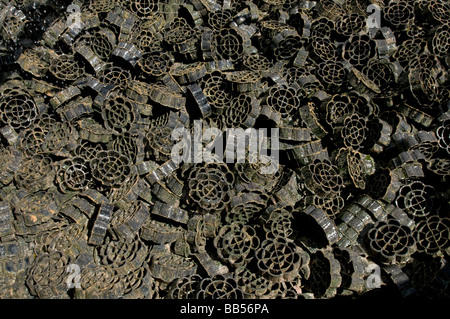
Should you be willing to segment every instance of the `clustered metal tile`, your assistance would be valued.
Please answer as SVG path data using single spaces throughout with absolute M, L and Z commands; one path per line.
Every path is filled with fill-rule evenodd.
M 273 299 L 354 298 L 393 290 L 403 297 L 450 298 L 449 258 L 450 254 L 450 102 L 448 68 L 450 64 L 450 3 L 445 0 L 247 0 L 2 0 L 0 10 L 0 298 L 121 298 L 178 299 L 199 298 Z M 176 163 L 171 156 L 176 143 L 172 136 L 175 129 L 184 128 L 195 134 L 194 120 L 221 132 L 227 128 L 279 128 L 280 164 L 277 170 L 262 175 L 264 160 L 227 163 Z

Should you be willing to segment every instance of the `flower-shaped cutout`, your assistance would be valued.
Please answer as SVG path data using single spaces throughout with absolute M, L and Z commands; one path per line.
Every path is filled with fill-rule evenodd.
M 54 252 L 52 253 L 41 253 L 34 261 L 28 270 L 27 277 L 27 284 L 30 289 L 32 294 L 44 299 L 64 294 L 68 290 L 65 280 L 67 276 L 66 270 L 66 266 L 70 263 L 70 259 L 66 256 L 59 252 Z
M 435 214 L 437 211 L 437 205 L 436 194 L 435 190 L 432 186 L 426 185 L 419 181 L 415 181 L 410 184 L 405 185 L 400 188 L 398 192 L 398 195 L 395 201 L 397 206 L 402 209 L 412 217 L 415 218 L 422 218 L 431 215 Z
M 431 255 L 438 253 L 440 251 L 447 249 L 450 245 L 450 218 L 442 218 L 438 216 L 432 216 L 421 221 L 417 224 L 414 232 L 416 240 L 417 246 L 417 250 Z
M 113 150 L 103 151 L 98 152 L 96 158 L 92 159 L 91 166 L 93 178 L 99 182 L 104 186 L 109 187 L 114 187 L 119 186 L 127 180 L 131 175 L 131 167 L 129 158 Z
M 171 283 L 168 289 L 168 293 L 166 298 L 171 299 L 196 299 L 196 296 L 199 291 L 200 283 L 203 279 L 197 274 L 195 274 L 190 276 L 178 278 Z
M 196 167 L 190 174 L 188 186 L 189 190 L 189 196 L 199 207 L 201 209 L 205 211 L 221 211 L 226 208 L 231 200 L 232 184 L 234 181 L 234 176 L 229 170 L 226 165 L 218 164 L 208 164 Z
M 38 114 L 38 110 L 35 102 L 32 96 L 28 93 L 19 89 L 9 89 L 4 91 L 0 97 L 0 101 L 1 121 L 5 124 L 9 125 L 15 129 L 21 129 L 29 127 L 33 123 L 36 118 Z
M 362 117 L 357 114 L 352 115 L 345 118 L 343 128 L 341 132 L 341 136 L 346 146 L 351 148 L 355 150 L 359 150 L 364 144 L 368 132 L 366 119 Z
M 390 23 L 394 26 L 406 25 L 410 23 L 414 20 L 415 15 L 414 14 L 414 9 L 412 5 L 406 1 L 400 0 L 396 0 L 394 1 L 390 1 L 388 5 L 384 9 L 384 18 Z
M 221 275 L 217 275 L 211 278 L 206 278 L 201 281 L 199 290 L 197 294 L 197 299 L 243 299 L 243 293 L 239 287 L 234 279 L 230 277 L 226 278 Z
M 446 150 L 449 155 L 450 153 L 450 120 L 447 120 L 443 122 L 441 126 L 439 126 L 436 132 L 436 134 L 439 139 L 439 145 L 442 149 Z
M 386 264 L 395 263 L 403 263 L 407 261 L 410 256 L 415 250 L 415 241 L 411 230 L 409 227 L 402 225 L 395 219 L 389 219 L 386 221 L 379 221 L 367 232 L 368 246 L 370 251 L 373 255 L 376 258 L 381 262 Z
M 217 250 L 218 256 L 222 259 L 235 267 L 241 266 L 246 264 L 253 259 L 255 250 L 259 247 L 259 240 L 253 227 L 239 222 L 235 222 L 233 223 L 222 227 L 217 235 L 214 239 L 214 245 Z
M 307 264 L 309 256 L 302 249 L 292 242 L 284 238 L 275 238 L 273 239 L 267 239 L 263 241 L 260 247 L 256 252 L 257 265 L 262 274 L 268 279 L 276 282 L 285 280 L 289 280 L 293 278 L 297 275 L 301 267 Z
M 343 188 L 343 181 L 341 177 L 338 172 L 338 168 L 334 165 L 328 160 L 320 160 L 316 159 L 310 164 L 306 167 L 302 169 L 302 175 L 305 181 L 305 185 L 307 188 L 318 196 L 325 197 L 330 197 L 330 195 L 336 194 L 340 192 L 341 188 Z
M 95 251 L 95 257 L 100 264 L 113 267 L 118 270 L 121 269 L 124 271 L 131 271 L 140 267 L 146 259 L 148 254 L 148 247 L 141 240 L 137 238 L 130 242 L 122 241 L 114 241 L 107 238 L 104 244 L 98 247 Z
M 290 115 L 298 109 L 300 105 L 300 101 L 297 92 L 294 88 L 274 87 L 269 91 L 269 95 L 267 99 L 267 104 L 276 111 L 282 114 L 283 117 L 286 117 Z

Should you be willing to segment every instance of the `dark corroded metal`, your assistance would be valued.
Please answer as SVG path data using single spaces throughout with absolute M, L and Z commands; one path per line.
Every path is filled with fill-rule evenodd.
M 398 291 L 404 297 L 449 298 L 450 214 L 450 76 L 450 4 L 444 0 L 330 0 L 312 1 L 280 0 L 129 0 L 49 1 L 14 0 L 0 3 L 0 298 L 173 299 L 227 298 L 266 299 L 357 298 Z

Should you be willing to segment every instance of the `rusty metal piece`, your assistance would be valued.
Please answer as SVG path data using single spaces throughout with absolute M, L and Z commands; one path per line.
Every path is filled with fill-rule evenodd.
M 366 283 L 367 279 L 366 273 L 367 261 L 362 257 L 355 251 L 350 249 L 334 248 L 333 251 L 334 258 L 340 263 L 340 267 L 341 283 L 337 290 L 337 294 L 341 296 L 347 296 L 358 295 L 366 291 L 367 287 Z
M 337 171 L 337 167 L 336 167 L 328 160 L 314 160 L 311 164 L 301 169 L 302 176 L 305 181 L 305 185 L 309 190 L 318 195 L 324 197 L 334 194 L 338 193 L 343 186 L 343 182 L 342 178 Z
M 42 145 L 42 149 L 45 153 L 52 154 L 59 156 L 67 156 L 70 152 L 76 148 L 77 144 L 77 140 L 79 136 L 77 130 L 68 122 L 64 122 L 60 123 L 56 123 L 50 127 L 44 139 L 44 143 Z
M 322 138 L 327 135 L 327 131 L 324 127 L 319 121 L 315 108 L 315 104 L 312 102 L 308 102 L 307 105 L 301 107 L 300 110 L 300 115 L 302 119 L 311 130 L 314 135 L 318 138 Z
M 194 62 L 196 63 L 187 64 L 175 63 L 172 67 L 170 73 L 179 84 L 180 85 L 184 85 L 195 82 L 199 80 L 204 77 L 207 71 L 206 68 L 206 64 L 203 62 Z
M 257 54 L 252 54 L 244 56 L 243 59 L 243 63 L 245 67 L 252 71 L 261 72 L 271 72 L 269 71 L 273 66 L 273 64 L 268 58 L 263 55 L 256 53 Z
M 208 73 L 203 79 L 203 92 L 205 95 L 209 104 L 212 108 L 213 114 L 221 114 L 225 108 L 226 110 L 228 106 L 231 103 L 233 98 L 231 94 L 227 92 L 227 87 L 224 76 L 221 72 L 217 72 Z
M 165 282 L 168 283 L 172 282 L 174 279 L 186 277 L 194 275 L 196 273 L 197 265 L 192 261 L 178 255 L 171 254 L 169 255 L 161 254 L 163 255 L 154 255 L 151 260 L 150 265 L 150 270 L 153 277 L 160 279 Z
M 30 158 L 24 159 L 15 177 L 16 182 L 19 186 L 30 191 L 44 190 L 49 188 L 55 176 L 55 171 L 52 159 L 48 157 L 41 155 L 36 155 Z
M 119 94 L 114 94 L 116 95 L 111 95 L 105 100 L 103 105 L 101 114 L 104 121 L 104 126 L 115 134 L 119 134 L 128 131 L 132 128 L 135 117 L 136 109 L 133 103 L 129 100 Z
M 199 285 L 199 290 L 196 296 L 197 299 L 243 299 L 243 293 L 239 287 L 234 279 L 230 277 L 225 277 L 221 275 L 217 275 L 212 277 L 206 278 L 201 281 Z
M 107 151 L 102 151 L 98 152 L 96 158 L 95 157 L 91 163 L 92 173 L 93 178 L 104 186 L 109 187 L 119 186 L 129 178 L 132 172 L 131 170 L 130 159 L 124 155 L 112 150 Z
M 340 235 L 337 229 L 335 222 L 321 209 L 311 205 L 298 217 L 299 219 L 298 223 L 301 224 L 296 228 L 303 234 L 299 237 L 301 241 L 310 247 L 325 247 L 334 244 L 340 239 Z
M 180 223 L 185 224 L 188 222 L 189 218 L 188 212 L 180 208 L 176 208 L 170 205 L 160 202 L 156 202 L 151 213 L 152 214 L 164 217 L 164 218 L 175 221 Z
M 141 68 L 143 72 L 152 76 L 159 77 L 167 73 L 171 66 L 173 59 L 169 54 L 162 54 L 154 52 L 149 53 L 145 53 L 137 62 Z
M 185 240 L 190 246 L 192 251 L 199 253 L 201 257 L 200 259 L 206 260 L 207 265 L 212 269 L 216 269 L 209 254 L 204 251 L 205 250 L 206 242 L 205 225 L 203 221 L 203 217 L 200 215 L 195 215 L 187 222 L 188 229 Z
M 372 289 L 370 267 L 381 266 L 381 285 L 398 288 L 403 296 L 448 297 L 449 228 L 447 183 L 450 172 L 448 128 L 449 114 L 448 57 L 450 5 L 444 0 L 393 1 L 341 0 L 304 1 L 286 0 L 238 1 L 225 0 L 151 1 L 146 0 L 90 1 L 78 8 L 15 1 L 0 6 L 2 84 L 0 88 L 0 282 L 0 298 L 203 298 L 300 299 L 341 297 L 356 298 Z M 276 128 L 280 133 L 264 139 L 264 151 L 277 147 L 280 156 L 273 171 L 273 157 L 249 155 L 236 163 L 175 163 L 171 158 L 173 145 L 172 134 L 178 127 L 190 130 L 196 119 L 204 120 L 204 128 L 259 129 Z M 68 289 L 68 265 L 80 265 L 80 288 Z M 80 14 L 80 24 L 69 25 L 72 13 Z M 227 137 L 226 147 L 235 142 Z
M 183 236 L 183 229 L 164 223 L 149 219 L 146 221 L 140 230 L 140 237 L 145 240 L 157 243 L 157 244 L 170 243 L 174 242 Z
M 142 57 L 143 53 L 140 49 L 133 44 L 132 43 L 124 42 L 123 41 L 118 43 L 111 53 L 111 55 L 120 57 L 127 62 L 133 66 L 135 66 L 140 58 Z
M 151 275 L 148 266 L 144 266 L 127 275 L 122 277 L 124 299 L 150 299 L 158 297 L 159 289 L 159 284 Z
M 91 174 L 90 170 L 89 165 L 84 158 L 80 157 L 74 157 L 74 158 L 63 160 L 59 165 L 59 169 L 56 176 L 60 187 L 61 191 L 81 191 L 85 189 L 91 180 Z
M 311 33 L 310 37 L 314 39 L 325 38 L 329 38 L 331 37 L 331 33 L 334 31 L 335 27 L 335 23 L 331 20 L 326 17 L 322 16 L 312 21 Z
M 423 5 L 424 9 L 428 9 L 431 13 L 433 18 L 442 23 L 443 24 L 448 24 L 447 17 L 448 19 L 450 9 L 449 5 L 445 1 L 441 1 L 437 0 L 438 1 L 433 1 L 425 2 Z
M 13 181 L 15 173 L 17 172 L 20 166 L 22 158 L 22 153 L 17 150 L 9 148 L 1 148 L 0 155 L 0 182 L 3 187 L 9 184 Z
M 433 121 L 433 117 L 427 113 L 412 106 L 408 104 L 404 104 L 400 109 L 401 112 L 409 119 L 416 123 L 421 125 L 425 127 L 429 127 Z
M 7 202 L 0 202 L 0 239 L 2 243 L 6 242 L 11 241 L 15 239 L 15 232 L 13 224 L 13 215 L 10 207 Z
M 323 16 L 329 19 L 334 21 L 338 19 L 343 15 L 346 13 L 340 4 L 334 1 L 330 0 L 320 1 L 316 6 L 316 9 L 320 16 Z
M 296 55 L 302 46 L 301 39 L 296 30 L 283 29 L 282 31 L 273 36 L 271 45 L 270 46 L 273 55 L 275 56 L 276 60 L 286 60 L 291 58 Z
M 392 26 L 397 27 L 404 27 L 412 23 L 415 17 L 414 12 L 414 8 L 411 4 L 406 1 L 397 0 L 395 1 L 390 1 L 383 9 L 384 17 Z
M 327 124 L 333 127 L 341 126 L 345 118 L 355 112 L 355 106 L 352 102 L 348 94 L 337 94 L 333 95 L 331 99 L 321 105 L 321 111 L 326 113 L 326 120 Z
M 341 148 L 336 156 L 336 160 L 340 169 L 342 175 L 344 179 L 344 183 L 349 186 L 355 186 L 356 188 L 365 189 L 367 184 L 366 183 L 367 177 L 375 173 L 375 163 L 373 159 L 369 156 L 356 151 L 349 148 Z
M 131 75 L 129 71 L 121 68 L 117 66 L 109 65 L 99 71 L 98 76 L 99 81 L 105 85 L 112 84 L 120 88 L 124 89 L 127 87 L 128 83 L 131 79 Z
M 360 150 L 366 142 L 367 137 L 368 133 L 367 123 L 365 118 L 360 116 L 356 114 L 345 116 L 342 129 L 340 129 L 340 137 L 343 141 L 345 146 L 352 149 L 356 151 Z
M 131 11 L 141 17 L 144 17 L 151 16 L 157 13 L 160 9 L 158 1 L 151 1 L 133 0 L 129 5 Z
M 27 272 L 27 285 L 30 289 L 30 293 L 40 298 L 45 299 L 53 297 L 64 298 L 68 299 L 68 295 L 66 293 L 68 289 L 65 280 L 67 276 L 66 272 L 66 268 L 70 261 L 68 257 L 59 252 L 55 252 L 51 253 L 41 253 L 33 262 Z
M 300 101 L 297 92 L 294 88 L 272 87 L 268 93 L 268 97 L 266 103 L 272 108 L 276 111 L 280 113 L 284 118 L 291 115 L 298 109 L 300 105 Z
M 148 248 L 138 237 L 129 242 L 123 241 L 115 241 L 111 240 L 107 237 L 102 245 L 96 247 L 94 258 L 98 264 L 100 264 L 114 268 L 119 274 L 123 275 L 140 268 L 147 259 L 148 253 Z
M 450 218 L 442 218 L 438 216 L 430 216 L 425 219 L 419 222 L 416 226 L 414 233 L 417 245 L 417 251 L 432 255 L 444 250 L 450 245 L 449 235 L 450 229 Z
M 231 185 L 234 181 L 234 174 L 228 169 L 226 165 L 220 164 L 205 164 L 207 165 L 198 166 L 190 173 L 188 186 L 189 190 L 189 196 L 201 210 L 216 212 L 224 210 L 231 200 Z
M 367 232 L 367 245 L 371 255 L 381 263 L 388 264 L 396 263 L 397 264 L 405 264 L 409 259 L 416 249 L 415 241 L 412 232 L 410 228 L 402 225 L 396 220 L 389 217 L 387 221 L 379 221 L 373 225 L 373 227 Z
M 312 205 L 324 211 L 331 219 L 335 219 L 338 216 L 345 205 L 344 197 L 339 193 L 333 195 L 333 197 L 325 198 L 315 195 L 307 195 L 304 199 L 302 203 L 304 208 L 306 208 Z
M 176 143 L 171 139 L 172 129 L 166 126 L 155 126 L 151 127 L 147 134 L 146 138 L 149 144 L 151 151 L 154 155 L 156 159 L 161 161 L 167 160 L 170 155 L 172 150 L 172 146 Z
M 212 112 L 211 108 L 208 102 L 206 97 L 201 88 L 198 84 L 192 84 L 187 87 L 187 89 L 193 97 L 203 118 L 207 118 Z
M 261 77 L 258 73 L 247 70 L 242 71 L 226 72 L 224 74 L 226 79 L 231 85 L 233 90 L 239 92 L 250 92 L 258 90 L 261 82 Z
M 413 218 L 421 218 L 433 215 L 437 212 L 437 205 L 436 192 L 432 186 L 426 185 L 419 181 L 415 181 L 410 184 L 402 186 L 398 191 L 398 195 L 396 199 L 396 205 L 407 213 Z
M 266 278 L 277 283 L 284 280 L 290 281 L 297 275 L 300 268 L 308 267 L 309 260 L 309 256 L 306 252 L 291 241 L 288 241 L 286 238 L 279 238 L 267 239 L 262 242 L 260 247 L 256 252 L 256 257 L 258 268 Z
M 293 232 L 292 224 L 294 219 L 292 213 L 280 205 L 272 205 L 267 207 L 260 217 L 263 224 L 263 227 L 266 232 L 266 238 L 292 238 Z
M 418 258 L 413 261 L 409 270 L 407 273 L 409 277 L 414 288 L 416 289 L 418 296 L 430 296 L 435 297 L 439 296 L 439 292 L 443 292 L 445 284 L 440 277 L 439 274 L 440 269 L 443 268 L 443 263 L 441 257 L 434 257 L 426 255 Z
M 414 134 L 410 133 L 403 133 L 392 135 L 392 139 L 396 146 L 400 152 L 410 150 L 417 150 L 424 155 L 427 159 L 431 159 L 438 150 L 438 142 L 434 132 L 420 131 Z
M 434 173 L 440 176 L 445 176 L 443 177 L 450 175 L 450 160 L 442 158 L 437 158 L 429 161 L 427 168 L 433 172 Z
M 49 70 L 56 79 L 64 81 L 74 81 L 78 79 L 83 75 L 84 71 L 84 67 L 80 62 L 75 59 L 73 55 L 61 55 L 51 59 L 50 64 Z
M 397 190 L 399 189 L 401 185 L 397 175 L 387 168 L 381 168 L 374 174 L 368 177 L 366 190 L 368 195 L 376 199 L 382 199 L 387 202 L 391 202 L 395 199 Z
M 34 98 L 29 93 L 18 88 L 10 88 L 3 91 L 0 100 L 1 120 L 4 124 L 9 125 L 13 128 L 17 129 L 26 128 L 31 125 L 38 115 L 38 109 Z
M 384 269 L 388 275 L 390 280 L 395 284 L 403 297 L 406 298 L 411 296 L 415 296 L 416 292 L 411 282 L 409 277 L 404 273 L 400 267 L 400 266 L 394 264 L 386 267 Z
M 18 9 L 12 4 L 8 4 L 3 7 L 0 13 L 0 20 L 3 26 L 1 34 L 3 38 L 7 40 L 11 40 L 15 42 L 19 40 L 19 36 L 20 37 L 24 31 L 25 26 L 28 21 L 27 17 L 22 10 Z
M 439 140 L 439 146 L 450 154 L 450 137 L 449 139 L 450 133 L 449 135 L 450 129 L 450 120 L 447 120 L 443 122 L 441 126 L 440 125 L 436 131 L 436 134 Z
M 340 263 L 335 258 L 332 252 L 324 250 L 320 250 L 311 255 L 309 266 L 311 272 L 305 288 L 309 291 L 313 293 L 316 298 L 331 298 L 336 295 L 337 291 L 341 284 L 342 280 L 340 273 L 341 269 Z
M 102 244 L 106 235 L 109 223 L 111 218 L 113 207 L 110 203 L 104 202 L 100 205 L 94 224 L 93 224 L 88 243 L 92 245 L 98 246 Z
M 215 46 L 215 51 L 222 59 L 227 60 L 236 61 L 244 56 L 244 40 L 242 36 L 236 31 L 232 28 L 223 28 L 214 32 Z
M 345 43 L 343 47 L 343 58 L 354 66 L 359 67 L 365 66 L 368 62 L 375 54 L 375 44 L 369 36 L 365 35 L 360 35 L 358 36 L 351 36 Z
M 214 245 L 216 248 L 220 258 L 236 268 L 240 266 L 245 265 L 253 259 L 253 254 L 259 245 L 259 240 L 253 227 L 245 225 L 240 222 L 235 222 L 231 224 L 223 226 L 219 231 L 217 237 L 214 238 Z
M 75 299 L 105 299 L 118 298 L 122 296 L 124 287 L 115 269 L 111 267 L 102 265 L 96 265 L 93 267 L 85 267 L 81 269 L 80 278 L 80 284 L 81 288 L 75 290 Z
M 34 239 L 34 250 L 35 254 L 59 252 L 69 256 L 72 255 L 71 250 L 75 250 L 82 246 L 86 247 L 87 245 L 86 240 L 85 242 L 86 231 L 85 227 L 75 224 L 65 225 L 53 226 L 52 229 L 39 233 Z
M 168 289 L 168 293 L 166 298 L 171 299 L 178 299 L 176 300 L 185 299 L 195 299 L 197 293 L 199 289 L 200 282 L 202 281 L 202 277 L 196 274 L 186 277 L 177 278 L 169 285 Z
M 316 70 L 316 74 L 323 85 L 327 89 L 331 91 L 335 91 L 339 89 L 343 84 L 347 76 L 347 71 L 344 66 L 342 62 L 338 60 L 328 60 L 323 62 L 318 65 Z
M 237 193 L 232 199 L 230 205 L 231 208 L 224 219 L 230 224 L 234 222 L 241 222 L 246 224 L 258 213 L 265 207 L 268 200 L 268 196 L 265 193 L 264 189 L 256 183 L 251 183 L 247 184 L 239 184 L 236 188 Z
M 272 282 L 261 276 L 252 272 L 248 268 L 244 267 L 238 267 L 235 272 L 235 279 L 238 285 L 244 294 L 244 298 L 249 299 L 257 299 L 266 297 L 271 294 L 271 289 L 273 286 Z
M 231 101 L 231 107 L 226 108 L 223 115 L 223 120 L 224 124 L 228 127 L 238 127 L 242 125 L 246 127 L 253 127 L 257 118 L 260 113 L 260 105 L 254 94 L 242 93 L 237 96 Z
M 138 201 L 136 204 L 132 204 L 129 209 L 122 209 L 113 213 L 109 225 L 112 232 L 117 236 L 124 239 L 129 241 L 136 237 L 137 232 L 141 234 L 140 230 L 149 218 L 149 209 L 142 201 Z
M 362 250 L 361 246 L 364 236 L 367 231 L 367 228 L 374 224 L 378 220 L 384 221 L 387 217 L 387 213 L 379 203 L 368 196 L 364 195 L 345 207 L 341 212 L 336 220 L 337 228 L 340 238 L 337 243 L 337 247 L 344 248 L 348 247 L 356 249 Z
M 408 39 L 399 46 L 397 51 L 393 54 L 393 58 L 395 58 L 404 68 L 408 69 L 410 64 L 411 60 L 417 57 L 421 53 L 422 53 L 426 45 L 426 41 L 420 37 Z
M 335 59 L 337 56 L 337 49 L 333 42 L 327 37 L 318 37 L 313 40 L 311 44 L 314 55 L 313 57 L 317 59 L 320 62 Z
M 398 48 L 396 41 L 395 33 L 388 27 L 381 27 L 379 31 L 384 39 L 375 39 L 376 45 L 377 50 L 380 57 L 385 58 L 389 58 Z M 372 33 L 373 36 L 377 37 L 377 33 Z

